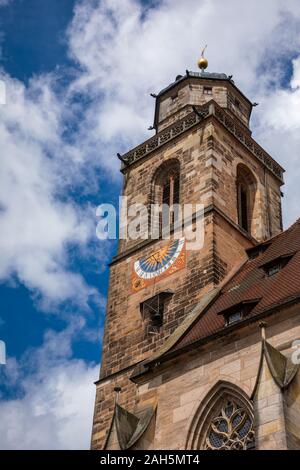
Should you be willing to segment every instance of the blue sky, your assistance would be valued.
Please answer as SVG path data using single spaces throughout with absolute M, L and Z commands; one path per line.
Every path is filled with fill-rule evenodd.
M 0 366 L 0 416 L 1 448 L 89 448 L 94 395 L 93 381 L 97 379 L 108 281 L 107 265 L 116 248 L 116 242 L 100 242 L 95 235 L 97 205 L 104 202 L 117 203 L 121 182 L 117 152 L 121 153 L 152 135 L 147 129 L 153 122 L 153 102 L 148 93 L 159 91 L 187 69 L 195 70 L 201 46 L 208 43 L 209 70 L 233 74 L 237 84 L 249 98 L 260 103 L 252 118 L 254 137 L 287 169 L 284 205 L 284 218 L 286 227 L 299 216 L 298 203 L 300 195 L 299 179 L 300 34 L 300 9 L 297 1 L 266 0 L 262 4 L 257 0 L 246 6 L 237 0 L 225 2 L 202 0 L 140 2 L 132 0 L 0 0 L 0 39 L 1 79 L 5 82 L 7 98 L 0 110 L 1 173 L 0 178 L 0 287 L 1 291 L 0 338 L 6 342 L 8 359 L 6 366 Z
M 10 76 L 26 83 L 34 76 L 50 72 L 61 67 L 74 67 L 72 61 L 68 58 L 65 31 L 71 19 L 75 2 L 70 0 L 56 0 L 41 2 L 37 0 L 18 0 L 9 4 L 0 10 L 0 20 L 3 37 L 1 58 L 3 67 Z M 13 274 L 8 282 L 4 282 L 1 287 L 1 306 L 2 316 L 1 336 L 6 342 L 8 355 L 19 359 L 28 347 L 39 347 L 43 342 L 43 336 L 46 329 L 52 328 L 60 332 L 65 326 L 64 315 L 40 315 L 37 298 L 39 293 L 26 288 Z M 97 267 L 97 260 L 91 260 L 87 265 L 84 258 L 78 255 L 75 249 L 69 260 L 72 270 L 82 272 L 89 285 L 93 286 L 97 290 L 105 297 L 107 288 L 107 270 L 101 271 Z M 100 354 L 100 342 L 98 334 L 98 341 L 79 341 L 74 344 L 74 356 L 85 360 L 99 362 Z M 103 324 L 103 319 L 97 298 L 91 302 L 88 323 L 91 328 L 100 330 Z M 76 198 L 77 204 L 84 204 L 88 201 L 97 204 L 101 199 L 101 194 L 93 188 L 92 192 L 83 195 L 79 192 L 70 196 Z M 7 392 L 9 398 L 16 393 L 20 393 L 18 389 L 10 388 Z M 67 311 L 69 307 L 67 303 L 60 306 L 60 310 Z M 114 189 L 117 193 L 119 189 L 117 183 Z M 114 194 L 110 194 L 110 198 L 114 199 Z

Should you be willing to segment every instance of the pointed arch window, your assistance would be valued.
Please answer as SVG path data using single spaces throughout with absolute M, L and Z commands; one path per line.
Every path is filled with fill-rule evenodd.
M 238 223 L 241 228 L 247 232 L 251 234 L 251 228 L 253 217 L 256 193 L 256 188 L 255 179 L 251 171 L 243 164 L 239 164 L 237 168 L 237 201 Z
M 203 450 L 249 450 L 255 448 L 254 420 L 253 409 L 253 405 L 244 391 L 236 385 L 220 379 L 201 402 L 191 422 L 186 444 L 186 449 Z
M 205 440 L 203 448 L 206 450 L 248 450 L 254 448 L 255 444 L 253 425 L 253 420 L 248 411 L 229 396 L 226 396 L 222 401 L 212 418 L 206 434 Z
M 179 214 L 178 209 L 180 201 L 180 173 L 179 162 L 174 158 L 163 164 L 159 168 L 154 176 L 153 181 L 151 199 L 151 203 L 162 208 L 156 218 L 150 213 L 150 220 L 154 226 L 151 227 L 152 230 L 158 229 L 159 237 L 163 233 L 164 229 L 169 227 L 176 223 Z

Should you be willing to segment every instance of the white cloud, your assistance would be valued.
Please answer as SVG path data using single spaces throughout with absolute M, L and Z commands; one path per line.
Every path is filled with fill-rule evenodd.
M 299 188 L 300 168 L 299 162 L 300 160 L 300 116 L 299 112 L 300 106 L 300 89 L 297 84 L 300 83 L 300 56 L 293 60 L 293 73 L 289 84 L 288 82 L 285 88 L 279 87 L 266 92 L 263 96 L 259 97 L 259 101 L 262 102 L 262 109 L 257 114 L 256 135 L 258 142 L 263 142 L 266 148 L 276 160 L 282 163 L 286 170 L 285 177 L 285 185 L 283 189 L 285 196 L 283 200 L 284 216 L 286 225 L 291 225 L 300 215 L 299 210 L 300 186 Z
M 194 69 L 201 45 L 208 43 L 209 69 L 233 74 L 242 90 L 254 99 L 260 98 L 261 106 L 256 112 L 255 132 L 263 146 L 277 136 L 279 121 L 294 137 L 297 130 L 298 91 L 281 90 L 279 81 L 272 96 L 269 92 L 270 80 L 280 79 L 283 67 L 279 68 L 285 57 L 299 49 L 299 28 L 300 14 L 297 1 L 268 0 L 243 3 L 237 0 L 226 2 L 200 0 L 166 0 L 146 9 L 136 0 L 93 1 L 80 0 L 75 9 L 75 14 L 67 35 L 70 54 L 80 67 L 74 80 L 64 89 L 64 93 L 58 92 L 55 75 L 34 77 L 26 88 L 23 84 L 6 76 L 8 104 L 1 107 L 0 134 L 2 145 L 2 170 L 0 195 L 2 232 L 1 239 L 3 261 L 0 272 L 2 280 L 14 276 L 33 290 L 38 290 L 44 297 L 60 301 L 81 294 L 80 302 L 91 294 L 81 275 L 68 270 L 68 244 L 86 245 L 93 235 L 95 221 L 92 215 L 84 213 L 79 205 L 58 197 L 80 181 L 83 186 L 97 186 L 95 169 L 108 174 L 113 181 L 117 179 L 119 162 L 115 156 L 118 151 L 122 152 L 151 135 L 146 129 L 153 119 L 154 103 L 148 93 L 159 91 L 187 68 Z M 71 121 L 78 126 L 68 142 L 64 134 Z M 291 148 L 277 156 L 281 163 L 289 165 Z M 299 63 L 295 60 L 292 87 L 297 87 Z M 87 104 L 78 103 L 78 96 L 88 97 Z M 272 105 L 278 110 L 272 113 Z
M 154 104 L 148 93 L 159 91 L 187 69 L 195 70 L 201 46 L 208 43 L 209 70 L 233 74 L 237 84 L 249 98 L 260 102 L 260 107 L 254 111 L 254 129 L 257 140 L 287 168 L 286 222 L 290 223 L 298 216 L 299 184 L 299 85 L 300 81 L 299 38 L 300 13 L 298 0 L 255 0 L 251 2 L 208 0 L 166 0 L 146 9 L 136 0 L 81 0 L 77 4 L 73 21 L 68 30 L 69 53 L 79 67 L 76 76 L 61 93 L 54 74 L 34 77 L 27 86 L 4 74 L 7 85 L 7 106 L 1 106 L 0 121 L 1 161 L 0 185 L 1 259 L 0 276 L 4 281 L 16 278 L 48 301 L 75 301 L 83 305 L 92 293 L 80 274 L 71 270 L 68 264 L 68 246 L 76 244 L 86 255 L 95 223 L 90 212 L 85 213 L 80 205 L 65 197 L 70 189 L 97 186 L 96 175 L 104 175 L 115 183 L 119 164 L 115 154 L 126 150 L 151 135 L 146 130 L 153 120 Z M 94 391 L 92 384 L 98 368 L 73 359 L 70 344 L 67 339 L 49 333 L 43 348 L 33 354 L 36 370 L 24 377 L 19 365 L 10 359 L 10 381 L 24 380 L 24 397 L 0 404 L 2 448 L 75 448 L 88 447 Z M 292 64 L 294 72 L 289 85 L 285 83 L 285 72 Z M 70 139 L 66 139 L 65 132 L 74 121 L 77 127 Z M 55 351 L 60 351 L 54 362 L 48 363 Z M 101 256 L 108 255 L 104 246 Z M 87 99 L 80 103 L 79 96 Z
M 93 232 L 93 220 L 88 218 L 81 208 L 70 201 L 63 201 L 59 198 L 64 181 L 68 176 L 68 169 L 75 165 L 61 136 L 63 123 L 62 119 L 63 109 L 52 89 L 53 85 L 50 77 L 40 77 L 33 80 L 27 88 L 20 82 L 4 75 L 7 93 L 7 104 L 1 107 L 0 124 L 1 158 L 0 189 L 0 220 L 1 224 L 0 243 L 0 254 L 1 258 L 0 277 L 3 281 L 14 275 L 30 289 L 36 290 L 47 299 L 58 301 L 73 298 L 83 304 L 93 292 L 85 283 L 81 275 L 69 271 L 67 266 L 68 256 L 67 247 L 68 243 L 79 244 L 87 244 Z
M 254 133 L 262 145 L 275 152 L 274 157 L 295 175 L 300 176 L 300 169 L 291 166 L 291 154 L 297 147 L 292 143 L 297 137 L 299 94 L 283 88 L 281 84 L 289 67 L 288 57 L 293 58 L 300 49 L 300 10 L 297 0 L 284 1 L 280 0 L 253 1 L 248 3 L 232 0 L 228 2 L 189 0 L 182 2 L 178 0 L 165 0 L 146 10 L 139 2 L 132 0 L 107 0 L 91 2 L 83 0 L 77 4 L 73 21 L 68 32 L 71 57 L 80 64 L 82 71 L 71 87 L 72 91 L 88 92 L 94 98 L 92 108 L 85 114 L 80 132 L 98 149 L 97 143 L 105 141 L 105 152 L 99 155 L 103 166 L 115 170 L 118 162 L 109 158 L 118 151 L 122 152 L 151 135 L 146 130 L 153 119 L 154 104 L 148 93 L 158 91 L 173 81 L 177 73 L 184 73 L 185 69 L 195 70 L 201 45 L 208 44 L 209 70 L 233 74 L 237 84 L 253 101 L 260 101 L 261 106 L 254 111 Z M 289 204 L 285 206 L 287 224 L 291 223 L 295 214 L 290 208 L 296 206 L 298 197 L 290 191 Z M 279 153 L 280 147 L 269 146 L 270 142 L 277 140 L 279 122 L 280 129 L 288 132 L 287 141 Z M 294 73 L 291 85 L 294 89 L 299 82 L 298 71 L 299 63 L 297 59 L 293 61 Z
M 9 358 L 6 366 L 2 369 L 4 376 L 3 383 L 12 390 L 21 389 L 17 398 L 0 401 L 0 436 L 0 449 L 88 449 L 90 444 L 93 408 L 95 392 L 94 382 L 98 377 L 99 365 L 86 363 L 82 360 L 72 359 L 72 342 L 76 336 L 84 333 L 85 322 L 82 318 L 74 317 L 67 328 L 58 333 L 53 331 L 46 331 L 44 338 L 44 343 L 40 348 L 27 350 L 18 363 L 15 358 Z
M 37 377 L 28 378 L 24 387 L 25 391 L 24 397 L 19 399 L 0 401 L 0 412 L 1 416 L 0 425 L 1 438 L 0 443 L 0 449 L 88 449 L 90 444 L 95 387 L 93 383 L 97 377 L 99 365 L 89 365 L 79 360 L 70 360 L 62 364 L 54 366 Z

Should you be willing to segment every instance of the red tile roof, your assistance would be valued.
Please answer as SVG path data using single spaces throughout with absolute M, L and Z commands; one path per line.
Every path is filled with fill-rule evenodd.
M 288 229 L 266 242 L 262 243 L 256 247 L 248 250 L 249 259 L 231 279 L 224 286 L 215 302 L 198 318 L 172 349 L 179 349 L 220 331 L 225 328 L 225 319 L 221 312 L 226 311 L 242 302 L 259 299 L 249 314 L 252 317 L 300 297 L 300 218 Z M 286 264 L 276 275 L 268 276 L 262 266 L 271 263 L 279 257 L 283 257 L 288 255 L 293 255 Z M 253 257 L 256 251 L 260 252 L 257 257 Z

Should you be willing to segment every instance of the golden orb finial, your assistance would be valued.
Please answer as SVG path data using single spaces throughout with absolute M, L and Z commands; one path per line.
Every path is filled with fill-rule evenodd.
M 207 47 L 207 44 L 202 51 L 201 54 L 201 56 L 198 61 L 198 66 L 201 70 L 203 72 L 208 66 L 208 60 L 204 57 L 204 53 Z

